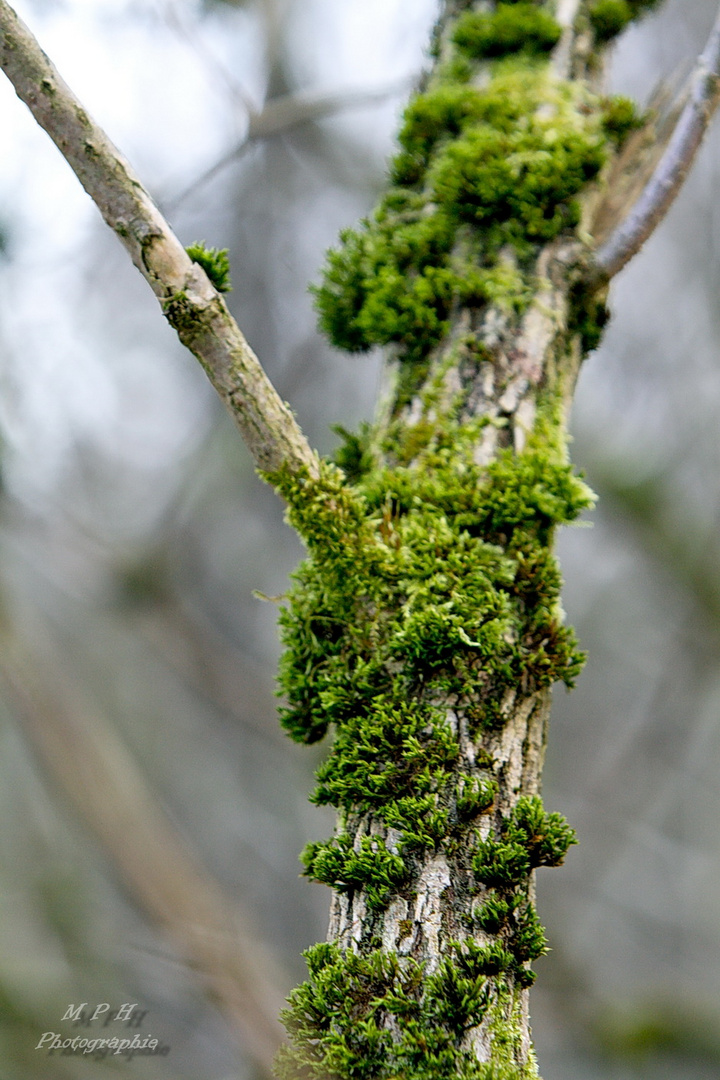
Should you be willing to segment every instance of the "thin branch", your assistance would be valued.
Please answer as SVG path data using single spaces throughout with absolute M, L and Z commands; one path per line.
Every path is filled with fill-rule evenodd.
M 4 0 L 0 0 L 0 64 L 18 94 L 59 148 L 109 226 L 114 230 L 160 301 L 164 313 L 182 341 L 199 360 L 218 393 L 227 404 L 259 469 L 270 473 L 288 467 L 292 472 L 317 474 L 317 460 L 287 405 L 280 399 L 222 299 L 198 264 L 193 262 L 125 160 L 71 92 L 26 26 Z
M 411 79 L 404 77 L 383 88 L 363 91 L 339 91 L 325 94 L 309 93 L 293 93 L 270 99 L 260 111 L 249 114 L 248 128 L 243 138 L 178 194 L 168 201 L 161 200 L 163 206 L 175 210 L 193 194 L 231 164 L 240 159 L 254 142 L 282 134 L 307 124 L 314 123 L 342 111 L 365 106 L 407 91 L 417 81 L 414 75 Z
M 694 160 L 710 121 L 720 100 L 720 16 L 719 12 L 705 48 L 698 60 L 692 75 L 686 103 L 681 113 L 668 145 L 655 171 L 628 216 L 596 253 L 595 262 L 597 267 L 608 280 L 621 270 L 639 250 L 665 216 L 677 195 Z
M 252 117 L 257 111 L 250 96 L 222 61 L 217 53 L 206 47 L 205 38 L 196 32 L 196 27 L 188 25 L 184 10 L 180 9 L 175 0 L 169 0 L 162 7 L 163 17 L 165 21 L 205 65 L 206 71 L 214 77 L 215 81 L 222 84 L 225 91 Z

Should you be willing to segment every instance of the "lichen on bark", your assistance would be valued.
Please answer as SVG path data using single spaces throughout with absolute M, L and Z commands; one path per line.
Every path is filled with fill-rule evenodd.
M 338 807 L 338 826 L 331 840 L 310 844 L 303 855 L 305 874 L 334 888 L 328 942 L 308 951 L 309 979 L 292 994 L 285 1019 L 291 1041 L 279 1058 L 279 1075 L 290 1080 L 437 1080 L 526 1080 L 538 1076 L 529 1033 L 527 990 L 535 978 L 530 965 L 547 947 L 534 904 L 534 869 L 561 863 L 575 836 L 561 815 L 545 811 L 539 793 L 552 684 L 572 685 L 584 660 L 560 607 L 560 575 L 552 549 L 555 532 L 592 504 L 592 495 L 567 460 L 566 414 L 582 356 L 596 344 L 607 315 L 603 295 L 583 282 L 591 244 L 586 225 L 608 164 L 629 131 L 642 122 L 629 102 L 598 92 L 599 47 L 610 35 L 598 3 L 446 3 L 433 36 L 434 66 L 406 110 L 387 192 L 372 216 L 342 237 L 315 292 L 321 325 L 338 347 L 357 353 L 378 344 L 388 347 L 386 394 L 375 423 L 350 436 L 317 478 L 281 470 L 269 477 L 289 503 L 289 519 L 309 548 L 281 618 L 285 650 L 281 671 L 284 727 L 299 742 L 315 742 L 334 727 L 334 744 L 318 772 L 313 801 Z

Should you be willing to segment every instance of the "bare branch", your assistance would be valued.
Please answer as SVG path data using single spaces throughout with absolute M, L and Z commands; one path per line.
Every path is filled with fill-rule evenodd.
M 416 80 L 404 77 L 385 87 L 374 90 L 340 91 L 325 94 L 295 93 L 279 96 L 267 101 L 261 111 L 249 113 L 248 127 L 245 136 L 211 166 L 168 202 L 161 200 L 163 206 L 175 209 L 232 163 L 239 160 L 249 147 L 255 142 L 281 134 L 307 124 L 313 123 L 342 111 L 374 104 L 394 95 L 407 92 Z
M 193 262 L 130 167 L 71 92 L 32 35 L 5 0 L 0 0 L 0 64 L 18 94 L 59 148 L 106 221 L 117 234 L 160 301 L 165 314 L 183 342 L 198 358 L 218 393 L 227 404 L 259 469 L 272 473 L 284 466 L 294 472 L 317 473 L 317 460 L 287 405 L 280 399 L 222 299 L 199 266 Z
M 692 75 L 686 101 L 667 147 L 651 178 L 628 216 L 596 253 L 595 263 L 605 278 L 611 278 L 621 270 L 639 250 L 665 216 L 677 195 L 694 160 L 713 114 L 720 100 L 720 16 L 719 12 L 705 48 L 698 60 Z

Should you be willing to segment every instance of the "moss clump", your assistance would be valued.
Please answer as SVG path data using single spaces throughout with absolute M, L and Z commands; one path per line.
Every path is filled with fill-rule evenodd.
M 607 290 L 588 289 L 580 282 L 570 290 L 569 297 L 570 304 L 569 309 L 568 328 L 570 332 L 579 336 L 583 354 L 589 353 L 599 345 L 605 326 L 611 316 L 606 304 Z
M 186 248 L 186 252 L 192 260 L 201 266 L 216 289 L 221 293 L 232 291 L 228 249 L 207 248 L 203 242 L 198 242 Z
M 604 44 L 622 32 L 632 20 L 647 11 L 657 6 L 660 0 L 594 0 L 588 11 L 588 16 L 598 44 Z
M 522 312 L 532 288 L 521 267 L 508 274 L 509 262 L 498 257 L 509 244 L 521 262 L 530 260 L 540 244 L 576 227 L 580 215 L 574 198 L 605 162 L 607 138 L 600 101 L 554 79 L 545 67 L 501 61 L 489 85 L 483 91 L 463 84 L 440 82 L 409 104 L 400 135 L 401 150 L 391 167 L 395 185 L 360 229 L 343 231 L 341 248 L 329 253 L 323 283 L 314 290 L 321 327 L 337 347 L 356 353 L 378 345 L 396 344 L 402 359 L 418 362 L 448 333 L 451 310 L 459 304 L 480 309 L 492 302 Z
M 561 864 L 570 846 L 577 842 L 574 831 L 559 813 L 546 814 L 540 797 L 523 797 L 518 802 L 511 815 L 504 823 L 500 840 L 490 838 L 481 844 L 473 860 L 473 867 L 479 880 L 493 888 L 513 888 L 524 883 L 532 870 L 540 866 L 556 866 Z
M 556 525 L 573 520 L 593 499 L 543 428 L 540 450 L 532 441 L 523 454 L 504 453 L 485 470 L 471 459 L 477 430 L 452 427 L 435 434 L 412 465 L 368 470 L 351 489 L 336 468 L 325 466 L 320 481 L 274 478 L 290 503 L 290 519 L 308 545 L 310 556 L 300 569 L 280 622 L 286 650 L 281 661 L 281 684 L 287 702 L 281 713 L 282 724 L 298 742 L 315 742 L 334 724 L 337 734 L 327 759 L 318 769 L 314 802 L 334 805 L 346 815 L 366 813 L 399 833 L 393 853 L 369 836 L 353 851 L 348 835 L 311 845 L 304 855 L 305 873 L 342 891 L 364 890 L 370 909 L 378 911 L 411 874 L 414 853 L 455 843 L 478 815 L 492 810 L 497 786 L 490 767 L 471 777 L 461 775 L 458 746 L 444 715 L 431 701 L 451 699 L 482 729 L 502 723 L 501 701 L 510 687 L 531 691 L 561 680 L 571 685 L 583 662 L 572 633 L 564 625 L 559 601 L 560 575 L 549 547 Z M 506 885 L 523 877 L 534 862 L 511 830 L 501 841 L 516 860 L 498 883 Z
M 589 10 L 589 19 L 598 43 L 604 43 L 620 33 L 632 19 L 633 15 L 631 7 L 627 0 L 595 0 Z
M 429 708 L 418 705 L 391 705 L 380 695 L 374 699 L 372 714 L 368 717 L 349 717 L 338 731 L 330 756 L 317 771 L 318 786 L 311 800 L 321 804 L 331 804 L 339 808 L 383 812 L 383 808 L 398 799 L 399 793 L 412 791 L 419 798 L 436 792 L 444 779 L 448 768 L 458 759 L 458 746 L 446 723 Z M 467 810 L 480 793 L 467 791 L 462 807 Z
M 441 205 L 452 205 L 460 219 L 486 228 L 497 241 L 510 241 L 524 251 L 528 242 L 549 241 L 565 229 L 574 227 L 579 222 L 579 208 L 573 197 L 600 171 L 606 155 L 604 143 L 597 129 L 573 124 L 558 124 L 556 115 L 550 118 L 535 117 L 529 128 L 522 124 L 510 131 L 484 125 L 473 128 L 449 146 L 433 166 L 430 180 L 433 194 Z
M 646 117 L 639 113 L 635 103 L 629 98 L 618 95 L 607 98 L 603 103 L 603 128 L 617 148 L 621 147 L 630 133 L 643 127 Z
M 447 753 L 447 745 L 424 705 L 433 690 L 486 703 L 489 717 L 508 685 L 545 686 L 559 679 L 572 684 L 582 662 L 571 633 L 562 624 L 557 566 L 547 547 L 556 525 L 571 521 L 593 501 L 588 489 L 556 452 L 531 448 L 515 457 L 509 451 L 484 471 L 472 463 L 473 440 L 458 430 L 437 434 L 412 467 L 375 469 L 349 490 L 338 471 L 326 468 L 319 484 L 276 478 L 290 505 L 290 520 L 309 545 L 311 557 L 301 566 L 280 623 L 286 650 L 281 663 L 281 685 L 289 702 L 280 715 L 285 728 L 299 741 L 312 742 L 322 737 L 332 722 L 340 729 L 362 717 L 372 717 L 373 737 L 385 742 L 393 722 L 402 715 L 404 728 L 416 739 L 424 724 L 436 733 L 424 742 L 432 756 Z
M 295 1045 L 281 1049 L 276 1065 L 280 1080 L 396 1080 L 400 1077 L 416 1080 L 533 1080 L 538 1076 L 533 1063 L 521 1069 L 508 1060 L 481 1065 L 473 1053 L 460 1047 L 465 1033 L 496 1013 L 507 1012 L 508 989 L 491 986 L 487 975 L 500 973 L 511 960 L 499 950 L 483 950 L 471 943 L 456 943 L 434 974 L 426 976 L 423 967 L 410 959 L 376 949 L 363 956 L 327 943 L 314 946 L 305 954 L 310 978 L 290 995 L 290 1008 L 282 1016 Z M 499 1058 L 507 1058 L 518 1037 L 513 1024 L 496 1019 L 491 1027 Z
M 345 832 L 330 841 L 313 843 L 307 846 L 302 856 L 306 874 L 319 882 L 330 885 L 340 892 L 348 892 L 364 889 L 369 911 L 383 910 L 392 894 L 406 881 L 407 873 L 402 858 L 390 852 L 382 839 L 365 836 L 361 838 L 358 850 L 353 848 L 353 839 Z
M 452 39 L 458 47 L 474 59 L 486 59 L 500 57 L 511 53 L 542 54 L 550 51 L 560 39 L 562 28 L 548 12 L 531 3 L 504 3 L 500 2 L 493 13 L 464 12 L 457 21 Z
M 373 459 L 370 449 L 371 428 L 367 422 L 362 422 L 357 433 L 349 431 L 341 425 L 332 425 L 331 430 L 341 438 L 342 442 L 332 456 L 333 463 L 341 468 L 349 483 L 354 484 L 373 468 Z

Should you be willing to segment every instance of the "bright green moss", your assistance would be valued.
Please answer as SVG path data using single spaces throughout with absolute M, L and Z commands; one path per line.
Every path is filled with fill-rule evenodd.
M 556 525 L 574 519 L 593 499 L 546 433 L 542 453 L 532 440 L 524 454 L 504 453 L 484 471 L 471 461 L 475 432 L 451 427 L 429 441 L 412 467 L 370 469 L 349 489 L 338 469 L 325 465 L 320 481 L 274 478 L 290 504 L 290 519 L 309 545 L 310 557 L 301 567 L 281 620 L 286 651 L 281 662 L 281 683 L 287 702 L 280 715 L 285 728 L 300 742 L 317 741 L 333 723 L 337 734 L 327 759 L 318 769 L 314 801 L 352 813 L 368 813 L 398 832 L 397 849 L 391 853 L 376 838 L 363 837 L 359 852 L 352 850 L 349 835 L 310 845 L 304 856 L 306 874 L 341 891 L 364 890 L 370 910 L 379 911 L 411 875 L 413 853 L 454 843 L 477 817 L 493 808 L 497 785 L 491 769 L 470 778 L 459 773 L 458 747 L 443 714 L 426 702 L 451 695 L 480 729 L 502 722 L 500 704 L 509 686 L 538 689 L 560 679 L 571 685 L 583 661 L 571 631 L 564 627 L 559 602 L 560 575 L 548 548 Z M 529 845 L 522 826 L 531 810 L 525 808 L 475 861 L 479 881 L 504 888 L 522 881 L 534 866 L 551 857 Z M 538 418 L 538 431 L 552 423 L 552 408 Z
M 281 684 L 289 703 L 281 713 L 282 724 L 299 741 L 317 741 L 332 723 L 340 727 L 373 710 L 374 738 L 383 730 L 383 711 L 395 708 L 412 717 L 418 681 L 489 703 L 499 701 L 506 687 L 520 678 L 525 686 L 543 687 L 559 679 L 571 684 L 582 662 L 571 632 L 562 625 L 557 564 L 546 548 L 556 525 L 573 520 L 593 499 L 566 462 L 532 449 L 514 457 L 509 451 L 484 471 L 472 463 L 472 443 L 463 445 L 461 432 L 448 431 L 445 446 L 436 437 L 414 466 L 371 471 L 351 490 L 344 485 L 339 471 L 326 470 L 320 483 L 279 483 L 290 503 L 290 519 L 309 545 L 312 556 L 295 575 L 298 582 L 280 619 L 286 651 L 281 662 Z
M 395 184 L 412 186 L 421 179 L 429 162 L 431 154 L 439 141 L 447 141 L 458 136 L 469 121 L 482 121 L 485 108 L 483 96 L 474 88 L 454 82 L 441 83 L 431 91 L 420 94 L 411 100 L 404 113 L 404 121 L 398 137 L 402 150 L 392 163 L 391 179 Z
M 537 241 L 554 239 L 562 230 L 576 226 L 579 220 L 579 208 L 572 198 L 601 168 L 606 154 L 598 138 L 571 131 L 544 134 L 538 130 L 530 136 L 524 131 L 509 135 L 481 126 L 450 146 L 433 170 L 431 177 L 432 193 L 441 205 L 453 205 L 460 218 L 474 224 L 493 226 L 492 240 Z
M 528 54 L 549 52 L 558 42 L 562 31 L 560 26 L 548 12 L 531 3 L 498 3 L 493 13 L 464 12 L 458 20 L 453 35 L 454 43 L 473 59 L 490 59 L 521 51 Z
M 311 799 L 320 804 L 331 804 L 339 808 L 382 811 L 383 807 L 398 798 L 399 793 L 412 793 L 417 796 L 424 796 L 437 791 L 448 767 L 458 759 L 458 747 L 446 723 L 428 708 L 417 705 L 390 705 L 380 696 L 374 700 L 371 716 L 351 715 L 338 731 L 328 759 L 320 766 L 317 773 L 318 786 Z M 467 792 L 466 799 L 470 801 L 479 793 Z
M 475 924 L 487 934 L 496 935 L 507 926 L 512 914 L 523 899 L 522 894 L 514 893 L 502 894 L 493 893 L 482 905 L 475 915 Z
M 192 260 L 201 266 L 216 289 L 220 292 L 227 292 L 232 291 L 228 249 L 207 248 L 203 242 L 198 242 L 186 248 L 186 252 Z
M 457 786 L 455 803 L 458 820 L 462 822 L 470 822 L 479 815 L 492 810 L 497 792 L 497 782 L 493 780 L 483 780 L 477 777 L 462 777 Z
M 396 345 L 402 359 L 418 362 L 447 335 L 451 310 L 458 304 L 480 309 L 492 302 L 521 314 L 530 299 L 533 282 L 509 260 L 497 258 L 508 244 L 526 261 L 540 244 L 576 227 L 580 215 L 575 197 L 604 164 L 608 132 L 602 125 L 607 118 L 597 99 L 580 100 L 572 87 L 554 81 L 542 64 L 539 68 L 512 60 L 497 64 L 494 77 L 484 91 L 462 84 L 440 82 L 409 104 L 400 137 L 401 149 L 392 166 L 393 186 L 373 215 L 358 229 L 341 233 L 342 247 L 329 253 L 323 283 L 314 290 L 321 327 L 337 347 L 356 353 L 378 345 Z
M 540 798 L 536 796 L 531 798 L 524 797 L 519 800 L 508 822 L 505 834 L 509 841 L 523 844 L 527 849 L 532 867 L 547 866 L 557 866 L 561 864 L 570 846 L 577 843 L 575 832 L 559 813 L 546 813 Z

